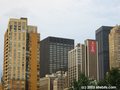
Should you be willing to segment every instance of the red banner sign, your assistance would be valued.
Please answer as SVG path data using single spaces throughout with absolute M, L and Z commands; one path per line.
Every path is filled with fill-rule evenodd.
M 89 41 L 89 49 L 90 53 L 96 54 L 96 41 Z

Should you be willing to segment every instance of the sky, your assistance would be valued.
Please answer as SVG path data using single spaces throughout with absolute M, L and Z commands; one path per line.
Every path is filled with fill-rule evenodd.
M 4 34 L 7 28 L 9 19 L 12 18 L 28 17 L 28 24 L 30 25 L 34 25 L 38 27 L 38 32 L 39 32 L 41 36 L 41 40 L 49 36 L 53 36 L 60 37 L 75 39 L 75 42 L 78 43 L 84 43 L 84 40 L 87 39 L 95 39 L 95 30 L 104 25 L 105 26 L 114 26 L 118 24 L 120 24 L 120 0 L 0 0 L 0 76 L 2 72 L 3 57 L 4 39 Z

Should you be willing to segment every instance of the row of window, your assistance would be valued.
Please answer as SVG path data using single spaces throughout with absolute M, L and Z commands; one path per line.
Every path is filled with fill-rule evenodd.
M 11 39 L 16 40 L 21 40 L 25 41 L 26 33 L 25 32 L 23 33 L 19 32 L 21 33 L 15 33 L 17 32 L 12 33 L 12 31 L 9 35 L 10 40 L 13 40 Z

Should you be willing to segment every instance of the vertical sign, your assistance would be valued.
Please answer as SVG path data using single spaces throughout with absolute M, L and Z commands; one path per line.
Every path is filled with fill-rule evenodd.
M 90 53 L 95 54 L 96 54 L 96 41 L 89 41 L 89 49 Z

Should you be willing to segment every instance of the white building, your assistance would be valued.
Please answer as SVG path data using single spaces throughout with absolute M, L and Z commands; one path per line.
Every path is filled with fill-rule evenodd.
M 79 76 L 80 73 L 82 73 L 80 72 L 85 73 L 85 45 L 81 44 L 78 44 L 74 49 L 68 52 L 68 86 L 70 87 L 74 81 L 74 80 L 78 80 Z

